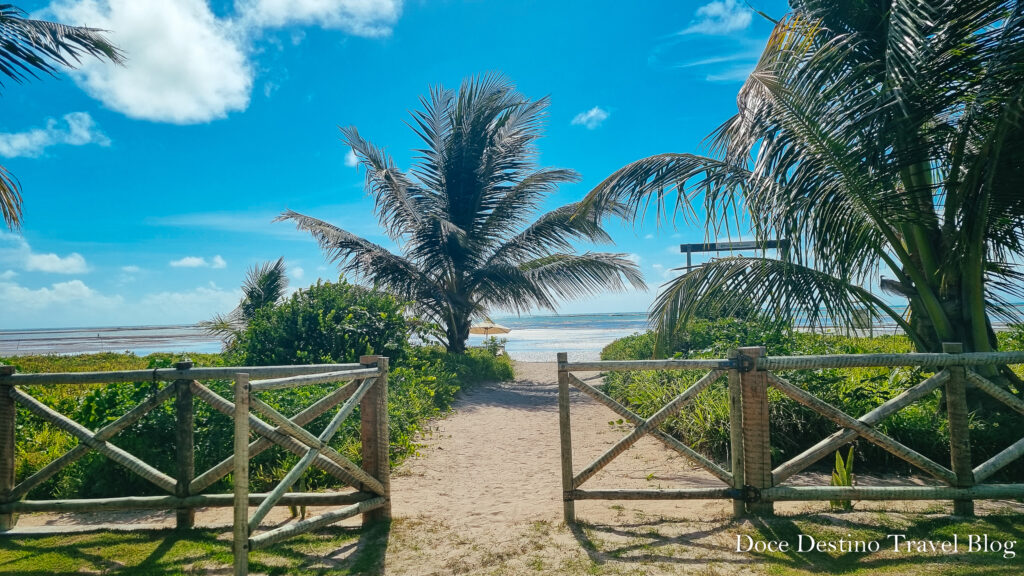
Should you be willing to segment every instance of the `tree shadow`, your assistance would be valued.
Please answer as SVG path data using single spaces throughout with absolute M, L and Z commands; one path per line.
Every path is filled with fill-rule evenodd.
M 635 564 L 640 566 L 657 563 L 679 566 L 716 564 L 725 565 L 755 565 L 825 574 L 935 571 L 939 573 L 1004 574 L 1010 561 L 1000 554 L 968 552 L 965 543 L 968 534 L 990 534 L 994 538 L 1019 541 L 1024 538 L 1024 520 L 1018 515 L 995 515 L 972 519 L 935 516 L 900 517 L 894 524 L 894 518 L 864 513 L 860 514 L 809 514 L 784 517 L 780 516 L 753 517 L 749 519 L 693 522 L 663 518 L 646 522 L 610 525 L 580 521 L 568 527 L 593 564 Z M 915 549 L 896 551 L 889 535 L 895 533 L 916 541 L 943 541 L 959 535 L 960 548 L 957 554 L 928 553 Z M 879 543 L 878 551 L 847 549 L 819 550 L 812 546 L 809 538 L 836 543 L 840 538 Z M 741 536 L 749 536 L 755 542 L 781 541 L 791 543 L 787 552 L 736 551 Z
M 205 574 L 232 574 L 230 533 L 205 529 L 187 530 L 160 529 L 117 532 L 100 530 L 71 534 L 13 534 L 0 536 L 0 573 L 16 573 L 22 576 L 77 576 L 84 572 L 153 576 L 197 570 Z M 389 521 L 379 521 L 363 527 L 330 527 L 290 539 L 265 549 L 250 553 L 250 571 L 268 576 L 298 574 L 349 574 L 384 575 L 391 525 Z

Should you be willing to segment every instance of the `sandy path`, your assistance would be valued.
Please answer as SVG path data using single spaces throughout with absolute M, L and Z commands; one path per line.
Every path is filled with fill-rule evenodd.
M 406 462 L 395 473 L 392 483 L 395 516 L 403 517 L 436 516 L 446 509 L 450 525 L 482 531 L 503 532 L 508 524 L 536 521 L 560 521 L 562 512 L 556 372 L 555 363 L 517 363 L 517 381 L 486 385 L 463 396 L 456 404 L 454 414 L 433 424 L 419 456 Z M 644 438 L 587 483 L 587 488 L 647 488 L 695 486 L 721 486 L 721 482 L 708 473 L 690 466 L 688 462 L 656 441 Z M 629 429 L 609 425 L 610 420 L 619 418 L 612 411 L 573 389 L 570 398 L 575 467 L 577 472 L 627 434 Z M 579 516 L 592 519 L 608 508 L 608 503 L 577 502 Z M 653 506 L 660 513 L 670 513 L 664 502 Z

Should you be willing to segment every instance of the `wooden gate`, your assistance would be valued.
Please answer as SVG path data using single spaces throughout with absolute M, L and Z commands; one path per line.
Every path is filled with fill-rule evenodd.
M 42 374 L 15 374 L 12 367 L 0 366 L 0 531 L 14 528 L 16 513 L 47 512 L 85 512 L 119 510 L 176 510 L 177 528 L 192 528 L 196 507 L 234 507 L 234 574 L 247 574 L 248 551 L 363 513 L 365 522 L 390 518 L 387 399 L 388 358 L 365 355 L 359 363 L 293 366 L 194 368 L 191 362 L 177 363 L 174 368 L 109 372 Z M 164 496 L 63 500 L 24 500 L 26 494 L 89 452 L 94 450 L 168 493 Z M 71 385 L 152 381 L 154 389 L 147 399 L 99 430 L 92 431 L 36 399 L 21 388 L 27 386 Z M 176 469 L 174 478 L 113 444 L 114 437 L 172 398 L 175 403 L 176 427 Z M 16 423 L 17 404 L 80 442 L 77 446 L 15 485 Z M 234 453 L 197 476 L 194 469 L 194 398 L 203 401 L 234 420 Z M 249 493 L 249 460 L 275 445 L 302 458 L 271 493 Z M 261 391 L 338 382 L 345 383 L 289 418 L 255 396 Z M 357 405 L 361 411 L 362 468 L 354 464 L 327 444 Z M 345 506 L 340 509 L 253 535 L 273 506 Z M 287 492 L 311 465 L 356 489 L 342 493 Z M 203 384 L 201 380 L 234 380 L 234 403 Z M 314 436 L 302 427 L 342 404 L 320 436 Z M 234 494 L 202 494 L 207 488 L 233 472 Z M 252 408 L 264 415 L 270 423 L 251 413 Z M 251 517 L 248 512 L 250 506 L 257 506 Z
M 1024 416 L 1024 401 L 990 381 L 971 368 L 1024 363 L 1024 352 L 961 353 L 961 344 L 946 344 L 942 354 L 886 354 L 767 357 L 763 347 L 737 348 L 726 359 L 576 362 L 568 362 L 565 352 L 558 355 L 559 406 L 564 517 L 567 522 L 575 522 L 575 501 L 586 499 L 733 499 L 735 515 L 772 513 L 774 501 L 953 499 L 955 515 L 973 515 L 973 499 L 1024 498 L 1024 484 L 982 484 L 1006 465 L 1024 455 L 1024 437 L 985 462 L 973 467 L 970 449 L 966 389 L 973 386 Z M 777 375 L 778 371 L 854 367 L 898 367 L 934 368 L 935 374 L 860 417 L 851 416 Z M 580 487 L 616 457 L 648 434 L 717 477 L 725 487 L 670 490 L 585 490 Z M 873 443 L 943 483 L 937 486 L 836 487 L 786 486 L 783 482 L 858 437 Z M 728 377 L 731 461 L 728 470 L 658 428 L 716 379 Z M 572 372 L 604 372 L 631 370 L 700 370 L 709 372 L 646 420 L 579 378 Z M 875 426 L 893 414 L 941 388 L 945 390 L 951 449 L 951 467 L 943 466 L 877 430 Z M 771 468 L 768 386 L 837 424 L 841 429 L 776 468 Z M 635 426 L 632 432 L 577 474 L 574 470 L 571 436 L 569 392 L 571 386 L 608 407 Z

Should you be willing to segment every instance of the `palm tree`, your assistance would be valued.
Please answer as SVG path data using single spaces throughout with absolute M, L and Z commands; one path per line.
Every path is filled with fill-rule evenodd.
M 997 347 L 991 319 L 1018 319 L 1011 302 L 1024 297 L 1018 260 L 1024 253 L 1024 19 L 1020 1 L 897 1 L 837 2 L 793 0 L 793 12 L 779 22 L 738 97 L 739 112 L 709 137 L 711 155 L 663 154 L 641 159 L 615 172 L 588 195 L 583 205 L 592 210 L 624 201 L 634 213 L 653 202 L 660 214 L 673 209 L 706 216 L 708 232 L 749 222 L 757 239 L 790 238 L 793 246 L 784 257 L 726 257 L 693 269 L 667 284 L 652 308 L 652 321 L 662 334 L 672 331 L 703 306 L 751 300 L 764 303 L 766 312 L 784 319 L 800 315 L 815 324 L 823 319 L 848 325 L 865 309 L 876 318 L 887 316 L 904 329 L 920 351 L 940 351 L 943 341 L 961 341 L 968 351 L 990 351 Z M 866 287 L 884 271 L 882 289 L 909 299 L 908 319 Z
M 9 4 L 0 4 L 0 73 L 19 83 L 38 77 L 37 71 L 54 77 L 58 71 L 58 66 L 74 67 L 81 62 L 81 56 L 92 56 L 119 64 L 123 63 L 123 53 L 103 37 L 103 31 L 90 28 L 69 26 L 53 22 L 29 19 L 21 9 Z M 0 165 L 0 212 L 9 229 L 14 230 L 20 228 L 22 198 L 18 181 L 9 171 Z
M 227 315 L 216 314 L 212 320 L 199 323 L 207 332 L 219 337 L 227 344 L 233 342 L 255 316 L 260 309 L 277 304 L 286 295 L 288 283 L 284 261 L 282 256 L 275 262 L 267 262 L 249 269 L 242 287 L 243 296 L 237 307 Z
M 585 214 L 576 217 L 578 205 L 572 204 L 547 212 L 530 223 L 541 202 L 562 183 L 577 181 L 577 174 L 571 170 L 536 167 L 536 144 L 549 99 L 529 101 L 500 76 L 486 76 L 465 80 L 457 93 L 440 87 L 431 90 L 429 98 L 421 98 L 423 109 L 413 114 L 413 128 L 424 144 L 409 175 L 399 170 L 391 157 L 362 138 L 354 127 L 342 129 L 343 138 L 366 170 L 366 188 L 375 200 L 379 224 L 401 250 L 400 255 L 318 219 L 287 210 L 277 220 L 293 220 L 299 229 L 309 231 L 343 273 L 351 274 L 408 299 L 425 319 L 443 327 L 442 340 L 450 352 L 463 352 L 472 321 L 495 309 L 519 313 L 535 308 L 554 310 L 560 300 L 585 296 L 607 289 L 622 290 L 626 283 L 638 288 L 645 287 L 637 266 L 622 254 L 574 252 L 575 241 L 611 242 L 596 216 Z

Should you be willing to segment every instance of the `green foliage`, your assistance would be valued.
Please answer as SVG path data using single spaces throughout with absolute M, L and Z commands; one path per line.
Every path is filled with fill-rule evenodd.
M 730 348 L 761 344 L 774 356 L 832 354 L 905 353 L 914 351 L 912 342 L 902 335 L 859 338 L 781 330 L 769 323 L 747 323 L 730 318 L 711 320 L 692 320 L 685 331 L 677 336 L 674 347 L 661 356 L 696 358 L 724 358 Z M 920 369 L 898 368 L 846 368 L 838 369 L 787 371 L 782 377 L 851 415 L 860 417 L 930 375 Z M 726 462 L 729 448 L 729 416 L 727 387 L 723 378 L 698 395 L 686 408 L 666 421 L 662 428 L 710 458 Z M 878 424 L 875 428 L 938 462 L 949 461 L 948 430 L 940 393 L 936 391 Z M 769 401 L 773 466 L 789 459 L 836 430 L 834 423 L 769 388 Z M 692 371 L 639 371 L 608 373 L 605 379 L 605 392 L 647 418 L 704 374 Z M 972 453 L 976 462 L 988 459 L 1019 438 L 1020 416 L 1000 413 L 971 418 Z M 648 359 L 654 357 L 655 335 L 649 332 L 618 339 L 601 351 L 603 360 Z M 869 470 L 910 470 L 909 465 L 873 444 L 863 442 L 857 446 L 858 456 Z M 1024 472 L 1024 463 L 1017 461 L 1002 472 L 1007 477 Z M 1009 341 L 1024 334 L 1019 326 L 999 336 Z
M 405 316 L 405 304 L 389 294 L 346 283 L 319 282 L 309 288 L 297 291 L 287 300 L 275 306 L 258 309 L 248 325 L 229 349 L 228 356 L 233 361 L 255 365 L 356 362 L 362 354 L 379 354 L 391 358 L 393 364 L 404 359 L 411 327 Z
M 513 378 L 512 361 L 487 349 L 473 349 L 462 355 L 449 354 L 441 347 L 410 347 L 403 344 L 389 373 L 389 416 L 392 460 L 396 463 L 416 450 L 415 438 L 425 421 L 448 412 L 458 392 L 481 382 L 507 380 Z M 152 381 L 83 386 L 26 386 L 26 392 L 92 430 L 99 429 L 143 401 L 157 389 Z M 158 494 L 162 491 L 96 453 L 90 453 L 33 491 L 29 497 L 78 498 Z M 175 474 L 175 416 L 173 402 L 168 401 L 116 436 L 113 443 L 168 474 Z M 24 372 L 102 371 L 169 367 L 181 356 L 160 353 L 142 357 L 129 354 L 100 354 L 73 356 L 26 356 L 1 359 Z M 18 411 L 16 478 L 21 481 L 76 445 L 77 441 L 23 410 Z M 196 471 L 206 470 L 231 454 L 233 428 L 229 418 L 196 399 L 194 436 Z M 371 321 L 368 328 L 350 325 L 352 334 L 345 339 L 320 338 L 324 342 L 349 342 L 358 347 L 356 351 L 334 349 L 319 356 L 346 361 L 381 345 L 384 350 L 404 323 L 387 320 L 382 325 Z M 358 301 L 349 319 L 383 313 L 400 315 L 401 308 L 393 298 L 345 285 L 335 285 L 325 293 L 335 302 L 345 293 Z M 274 448 L 255 457 L 251 464 L 253 490 L 269 490 L 298 459 L 293 455 Z M 327 384 L 263 393 L 259 397 L 284 414 L 294 414 L 335 389 Z M 332 441 L 332 447 L 356 462 L 360 461 L 358 407 Z M 231 364 L 299 363 L 285 356 L 245 357 L 235 350 Z M 314 469 L 303 478 L 310 490 L 336 485 L 327 474 Z M 228 363 L 220 354 L 188 354 L 197 366 L 220 366 Z M 233 388 L 230 381 L 205 381 L 206 386 L 230 400 Z M 306 426 L 316 435 L 330 419 L 330 412 Z M 211 492 L 230 489 L 226 479 L 210 488 Z M 265 349 L 287 349 L 269 341 Z M 308 341 L 318 341 L 316 335 L 306 334 Z M 327 331 L 337 324 L 323 323 Z
M 839 451 L 836 451 L 835 467 L 832 473 L 831 486 L 850 487 L 854 485 L 853 467 L 854 455 L 854 446 L 851 444 L 846 460 L 844 461 Z M 853 506 L 852 501 L 848 500 L 831 500 L 830 505 L 833 511 L 853 511 Z

